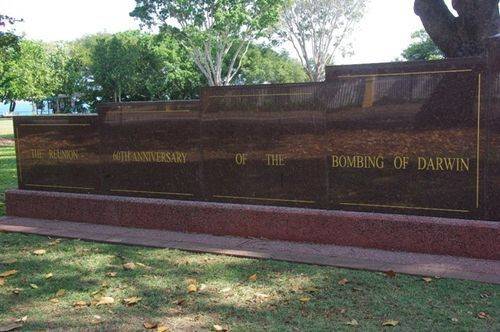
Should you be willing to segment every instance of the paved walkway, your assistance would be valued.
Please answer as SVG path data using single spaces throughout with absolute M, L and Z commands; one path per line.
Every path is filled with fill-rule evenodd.
M 394 252 L 372 249 L 326 245 L 296 243 L 258 239 L 251 239 L 215 236 L 200 234 L 189 234 L 166 231 L 139 229 L 59 221 L 53 221 L 12 217 L 2 217 L 0 221 L 0 231 L 25 233 L 70 238 L 118 244 L 149 246 L 153 247 L 178 249 L 196 252 L 205 252 L 251 258 L 272 259 L 301 263 L 314 264 L 377 271 L 394 271 L 398 273 L 426 276 L 438 276 L 446 278 L 466 279 L 484 282 L 500 284 L 500 261 L 483 260 L 457 257 L 400 252 Z

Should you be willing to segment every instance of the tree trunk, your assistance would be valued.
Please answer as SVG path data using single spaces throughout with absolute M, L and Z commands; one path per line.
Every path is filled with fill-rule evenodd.
M 416 13 L 420 18 L 426 30 L 436 45 L 442 50 L 446 57 L 462 57 L 484 55 L 486 51 L 487 38 L 500 33 L 500 17 L 498 8 L 499 0 L 453 0 L 453 5 L 459 16 L 455 17 L 448 8 L 443 0 L 415 0 L 414 8 Z
M 16 105 L 16 101 L 15 100 L 11 100 L 10 102 L 9 109 L 9 113 L 12 114 L 15 110 Z

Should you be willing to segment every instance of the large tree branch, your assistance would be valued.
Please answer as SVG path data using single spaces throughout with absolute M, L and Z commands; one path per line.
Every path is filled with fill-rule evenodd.
M 436 45 L 449 57 L 454 57 L 458 56 L 457 51 L 460 47 L 460 39 L 458 35 L 454 20 L 454 17 L 444 2 L 444 0 L 415 0 L 414 7 L 414 11 L 420 18 L 426 30 Z

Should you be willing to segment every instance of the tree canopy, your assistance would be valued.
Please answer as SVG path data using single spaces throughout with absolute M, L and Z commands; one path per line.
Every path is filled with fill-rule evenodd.
M 286 0 L 136 0 L 136 6 L 130 15 L 139 19 L 148 26 L 158 26 L 177 33 L 177 39 L 189 53 L 210 86 L 226 85 L 230 84 L 240 70 L 250 43 L 265 35 L 279 20 L 280 11 Z
M 420 30 L 412 33 L 412 43 L 403 51 L 402 55 L 404 59 L 409 61 L 426 60 L 431 60 L 442 59 L 444 56 L 443 52 L 437 47 L 425 30 Z
M 267 46 L 251 44 L 249 48 L 247 55 L 242 64 L 240 75 L 238 77 L 237 83 L 244 84 L 260 84 L 293 83 L 306 81 L 307 77 L 304 70 L 299 62 L 291 59 L 287 53 L 279 53 Z
M 71 103 L 54 103 L 54 112 L 78 112 L 85 103 L 92 108 L 95 103 L 101 101 L 141 101 L 198 98 L 200 87 L 207 84 L 206 78 L 201 74 L 189 53 L 177 39 L 178 34 L 170 29 L 163 29 L 161 33 L 155 34 L 138 31 L 130 31 L 113 34 L 95 34 L 70 42 L 43 43 L 22 39 L 17 46 L 6 47 L 0 54 L 0 100 L 11 103 L 13 112 L 16 100 L 27 100 L 38 104 L 42 100 L 55 101 L 59 98 L 72 99 Z M 237 84 L 281 83 L 305 81 L 305 74 L 300 64 L 285 53 L 279 53 L 266 46 L 250 43 L 248 47 L 249 57 L 242 59 L 240 71 L 233 81 Z M 230 65 L 233 49 L 222 65 L 225 69 Z
M 346 50 L 347 37 L 364 14 L 367 0 L 296 0 L 286 8 L 283 14 L 280 34 L 293 46 L 311 82 L 324 80 L 325 66 L 332 63 L 335 56 Z

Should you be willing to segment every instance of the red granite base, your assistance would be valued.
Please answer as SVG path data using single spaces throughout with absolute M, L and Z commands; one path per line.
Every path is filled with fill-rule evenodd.
M 287 208 L 201 202 L 193 202 L 153 199 L 17 190 L 11 190 L 6 193 L 7 216 L 80 222 L 118 226 L 166 230 L 189 233 L 205 233 L 215 235 L 227 235 L 289 241 L 327 244 L 444 255 L 460 256 L 485 259 L 500 260 L 500 223 L 474 220 L 463 220 L 399 215 Z

